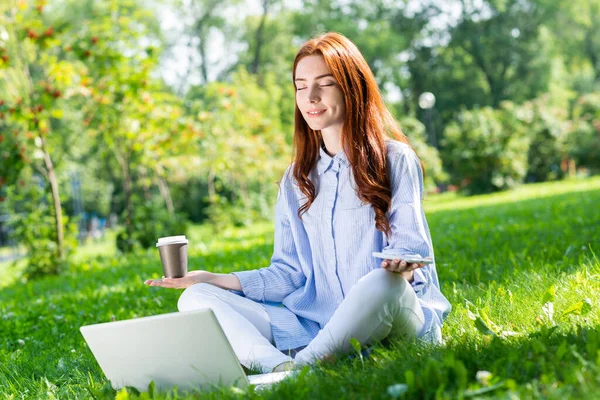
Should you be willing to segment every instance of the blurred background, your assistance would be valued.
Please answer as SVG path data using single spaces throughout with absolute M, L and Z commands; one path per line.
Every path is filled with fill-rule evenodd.
M 319 32 L 338 31 L 356 43 L 371 67 L 389 106 L 426 166 L 427 196 L 470 195 L 511 189 L 517 185 L 554 180 L 582 178 L 600 172 L 600 0 L 393 1 L 323 0 L 1 0 L 0 5 L 0 263 L 26 258 L 25 277 L 59 273 L 79 247 L 109 241 L 122 253 L 153 247 L 158 236 L 186 233 L 189 224 L 207 224 L 216 235 L 226 226 L 242 226 L 272 219 L 278 182 L 291 159 L 294 100 L 291 70 L 294 54 L 303 42 Z

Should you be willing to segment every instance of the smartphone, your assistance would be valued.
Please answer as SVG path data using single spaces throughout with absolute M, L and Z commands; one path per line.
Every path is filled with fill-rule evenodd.
M 380 252 L 374 252 L 372 253 L 373 257 L 378 258 L 389 260 L 393 260 L 397 258 L 401 260 L 405 261 L 410 264 L 415 263 L 423 264 L 427 264 L 428 265 L 433 263 L 434 261 L 432 259 L 428 258 L 414 258 L 404 259 L 400 256 L 397 256 Z

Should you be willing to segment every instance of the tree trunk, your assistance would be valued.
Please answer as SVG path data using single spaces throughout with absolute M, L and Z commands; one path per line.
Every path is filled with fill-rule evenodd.
M 161 195 L 163 198 L 165 202 L 168 211 L 172 216 L 174 213 L 174 207 L 173 202 L 167 182 L 162 177 L 158 177 L 158 184 Z
M 212 167 L 209 171 L 207 182 L 209 195 L 209 200 L 211 203 L 214 199 L 216 194 L 214 182 L 215 178 L 215 173 Z
M 256 44 L 254 58 L 250 68 L 250 72 L 257 75 L 259 71 L 261 50 L 263 43 L 263 38 L 264 28 L 268 14 L 268 9 L 270 0 L 263 0 L 262 4 L 263 8 L 263 13 L 258 27 L 256 33 Z
M 200 69 L 203 81 L 204 84 L 208 83 L 208 73 L 206 47 L 205 38 L 201 37 L 199 42 L 198 49 L 200 55 L 201 61 Z
M 132 191 L 132 182 L 130 172 L 130 162 L 129 158 L 126 154 L 123 158 L 119 157 L 123 176 L 123 186 L 125 197 L 125 225 L 128 236 L 128 244 L 132 243 L 131 241 L 133 237 L 134 231 L 133 221 L 134 217 L 133 214 Z
M 64 260 L 64 237 L 62 215 L 62 210 L 59 193 L 59 189 L 53 163 L 49 153 L 47 150 L 45 141 L 41 135 L 42 143 L 41 147 L 44 157 L 44 161 L 48 179 L 51 186 L 52 197 L 53 201 L 54 209 L 57 238 L 57 244 L 59 259 Z
M 141 177 L 142 189 L 144 194 L 144 198 L 147 203 L 150 203 L 152 199 L 152 194 L 151 196 L 149 184 L 147 184 L 148 180 L 146 179 L 148 176 L 147 171 L 146 173 L 145 169 L 141 169 L 140 173 Z
M 600 60 L 598 55 L 594 48 L 593 38 L 594 36 L 593 31 L 593 27 L 592 27 L 586 31 L 585 38 L 585 50 L 588 57 L 592 65 L 594 73 L 594 77 L 596 81 L 600 81 Z

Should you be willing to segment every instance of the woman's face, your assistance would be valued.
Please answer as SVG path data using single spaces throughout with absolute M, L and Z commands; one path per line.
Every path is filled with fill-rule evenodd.
M 345 117 L 345 101 L 343 93 L 340 87 L 334 78 L 323 57 L 319 55 L 305 56 L 298 62 L 295 75 L 296 95 L 296 103 L 304 118 L 312 130 L 329 131 L 339 130 L 340 135 Z

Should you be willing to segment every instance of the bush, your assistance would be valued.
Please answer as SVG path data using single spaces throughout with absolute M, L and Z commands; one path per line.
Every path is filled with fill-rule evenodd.
M 549 98 L 547 95 L 525 103 L 513 112 L 513 116 L 518 119 L 532 140 L 528 153 L 528 166 L 526 178 L 526 182 L 536 182 L 559 179 L 563 177 L 565 172 L 561 168 L 561 164 L 567 155 L 566 143 L 569 134 L 566 109 L 550 105 Z M 508 112 L 513 111 L 512 107 Z
M 154 247 L 159 237 L 181 235 L 187 234 L 188 226 L 187 220 L 183 215 L 176 213 L 171 215 L 166 208 L 151 202 L 145 204 L 136 206 L 134 210 L 134 225 L 133 236 L 130 238 L 126 228 L 118 233 L 116 239 L 116 245 L 118 250 L 124 253 L 134 251 L 139 248 L 145 249 Z
M 593 93 L 581 97 L 577 102 L 573 111 L 573 119 L 571 127 L 571 132 L 567 146 L 569 155 L 574 159 L 578 166 L 587 168 L 596 173 L 600 172 L 600 93 Z
M 448 175 L 443 168 L 439 152 L 436 148 L 427 144 L 425 126 L 418 120 L 414 118 L 408 117 L 400 120 L 400 125 L 403 131 L 408 138 L 415 151 L 424 164 L 425 172 L 425 180 L 424 184 L 427 191 L 434 191 L 439 184 L 445 183 L 448 179 Z
M 77 245 L 75 224 L 71 223 L 68 217 L 63 214 L 63 229 L 64 235 L 63 256 L 61 260 L 58 249 L 54 212 L 51 196 L 43 186 L 37 184 L 35 177 L 28 176 L 23 178 L 23 186 L 9 188 L 7 197 L 9 208 L 13 210 L 14 214 L 12 214 L 8 224 L 17 243 L 25 247 L 27 254 L 27 262 L 23 275 L 25 279 L 33 279 L 49 275 L 58 275 L 67 268 L 70 257 Z
M 444 164 L 451 175 L 451 181 L 470 194 L 491 192 L 511 188 L 522 181 L 527 171 L 527 161 L 530 139 L 513 116 L 513 106 L 509 103 L 505 103 L 502 110 L 495 110 L 489 107 L 461 112 L 446 128 L 444 135 L 442 157 Z

